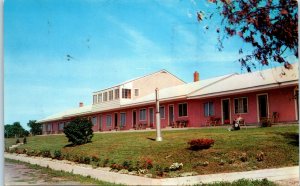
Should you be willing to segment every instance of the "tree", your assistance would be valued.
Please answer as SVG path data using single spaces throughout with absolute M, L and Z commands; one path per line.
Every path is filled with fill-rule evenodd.
M 69 142 L 70 142 L 74 145 L 79 145 L 84 144 L 90 142 L 93 136 L 93 131 L 92 129 L 93 125 L 91 121 L 86 118 L 82 118 L 78 117 L 73 120 L 64 127 L 64 132 Z
M 5 129 L 4 133 L 5 137 L 9 138 L 12 137 L 21 137 L 28 136 L 29 133 L 20 125 L 20 122 L 15 122 L 11 125 L 9 124 L 5 125 L 5 126 L 4 130 Z
M 27 126 L 31 128 L 30 131 L 32 134 L 33 135 L 41 135 L 42 133 L 42 125 L 41 123 L 37 123 L 36 120 L 29 120 L 29 123 L 28 121 Z
M 220 51 L 223 48 L 222 41 L 224 37 L 231 37 L 236 35 L 241 38 L 245 42 L 251 44 L 254 49 L 251 54 L 244 55 L 239 61 L 243 68 L 244 66 L 249 73 L 251 71 L 251 67 L 255 67 L 256 63 L 257 62 L 263 65 L 269 65 L 270 62 L 284 63 L 285 68 L 291 68 L 290 64 L 287 60 L 285 54 L 291 54 L 298 58 L 298 4 L 297 0 L 237 0 L 233 1 L 229 0 L 210 0 L 208 1 L 215 4 L 219 14 L 222 18 L 222 32 L 220 27 L 215 30 L 219 34 L 218 38 Z M 206 17 L 202 11 L 197 13 L 198 22 L 204 19 L 211 19 L 214 13 L 213 13 Z M 244 53 L 242 47 L 239 51 L 240 55 Z

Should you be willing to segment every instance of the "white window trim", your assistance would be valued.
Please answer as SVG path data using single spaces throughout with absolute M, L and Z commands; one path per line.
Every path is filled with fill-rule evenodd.
M 93 95 L 93 104 L 97 104 L 98 102 L 98 95 Z
M 260 122 L 259 109 L 259 102 L 258 97 L 262 95 L 266 95 L 267 97 L 267 117 L 269 118 L 270 117 L 269 108 L 269 100 L 268 93 L 259 93 L 261 94 L 256 94 L 256 98 L 257 110 L 257 122 Z
M 186 102 L 182 102 L 184 103 L 178 103 L 178 118 L 183 118 L 188 117 L 188 103 Z M 179 105 L 181 105 L 182 104 L 186 104 L 187 106 L 187 113 L 186 111 L 187 115 L 185 116 L 179 116 L 180 110 Z
M 234 105 L 234 114 L 248 114 L 249 112 L 249 102 L 248 97 L 243 96 L 245 97 L 240 97 L 234 98 L 233 105 L 234 103 L 233 107 Z M 239 113 L 236 112 L 235 106 L 235 102 L 236 98 L 237 100 L 241 98 L 246 98 L 247 100 L 247 112 Z
M 122 117 L 121 119 L 121 114 L 125 114 L 125 122 L 123 126 L 124 128 L 126 125 L 126 115 L 127 117 L 126 112 L 120 112 L 120 125 L 121 127 L 121 123 Z
M 103 92 L 103 98 L 102 97 L 103 102 L 107 102 L 108 101 L 108 97 L 109 97 L 107 90 L 106 92 Z M 104 96 L 106 93 L 106 101 L 104 98 L 105 96 Z
M 231 110 L 231 102 L 230 98 L 223 98 L 225 99 L 221 99 L 221 113 L 222 123 L 224 124 L 223 109 L 223 100 L 229 100 L 229 115 L 230 125 L 232 122 L 231 113 L 232 115 Z
M 147 109 L 146 108 L 143 108 L 139 109 L 139 121 L 147 121 Z M 145 110 L 145 119 L 143 120 L 141 120 L 140 116 L 140 112 L 141 110 Z
M 165 114 L 166 116 L 165 110 L 166 110 L 164 105 L 162 106 L 160 106 L 159 109 L 162 107 L 163 107 L 164 113 L 163 117 L 162 118 L 160 114 L 160 119 L 165 119 Z
M 113 94 L 113 96 L 115 100 L 121 99 L 120 98 L 120 89 L 119 88 L 115 88 L 113 91 L 114 96 Z M 118 90 L 118 94 L 116 94 L 116 90 Z M 118 95 L 118 98 L 116 98 L 116 95 Z
M 208 117 L 216 116 L 215 115 L 215 107 L 214 109 L 215 105 L 214 107 L 214 101 L 206 101 L 208 102 L 204 102 L 204 117 Z M 213 105 L 214 112 L 213 115 L 210 115 L 210 111 L 209 113 L 210 108 L 211 108 L 209 103 L 212 103 Z M 208 104 L 208 115 L 206 116 L 205 113 L 205 105 Z
M 98 93 L 97 96 L 97 103 L 101 103 L 103 98 L 103 94 L 102 93 Z M 101 96 L 100 97 L 100 95 L 101 95 Z M 99 99 L 100 98 L 102 99 Z
M 109 90 L 108 93 L 108 101 L 110 101 L 114 100 L 114 90 Z M 111 97 L 109 96 L 111 95 Z M 111 93 L 112 93 L 113 94 L 111 94 Z
M 106 117 L 106 127 L 112 127 L 113 126 L 112 123 L 113 125 L 112 116 L 111 114 L 107 114 Z M 107 120 L 107 116 L 110 116 L 111 119 L 109 120 L 111 121 L 110 124 L 111 125 L 108 125 Z

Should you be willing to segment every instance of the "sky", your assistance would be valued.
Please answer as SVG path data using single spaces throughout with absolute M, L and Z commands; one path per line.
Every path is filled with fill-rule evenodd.
M 246 52 L 251 51 L 251 47 L 242 42 L 240 38 L 233 37 L 224 41 L 224 50 L 220 53 L 217 48 L 217 35 L 215 30 L 220 24 L 220 17 L 214 16 L 212 20 L 197 21 L 196 13 L 201 10 L 207 15 L 215 10 L 214 6 L 206 1 L 189 0 L 53 0 L 6 0 L 4 4 L 4 87 L 4 108 L 5 125 L 18 121 L 28 130 L 27 124 L 29 120 L 38 120 L 48 116 L 71 108 L 78 107 L 79 102 L 84 102 L 85 106 L 92 103 L 92 92 L 106 88 L 130 79 L 165 69 L 187 82 L 192 82 L 194 70 L 200 72 L 200 80 L 231 73 L 241 72 L 241 67 L 237 61 L 239 57 L 238 50 L 242 47 Z M 210 29 L 206 30 L 207 25 Z

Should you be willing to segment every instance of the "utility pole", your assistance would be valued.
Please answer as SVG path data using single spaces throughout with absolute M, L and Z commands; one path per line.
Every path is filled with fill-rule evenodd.
M 155 89 L 156 103 L 156 131 L 157 135 L 156 137 L 156 141 L 162 141 L 161 133 L 160 118 L 160 114 L 159 103 L 158 88 Z

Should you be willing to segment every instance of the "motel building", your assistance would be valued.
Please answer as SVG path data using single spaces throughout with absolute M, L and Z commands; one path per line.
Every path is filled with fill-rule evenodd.
M 156 111 L 155 106 L 155 88 L 159 89 L 158 94 L 160 106 L 159 109 L 162 128 L 193 127 L 202 127 L 214 125 L 221 125 L 233 123 L 235 118 L 241 115 L 247 125 L 257 125 L 263 120 L 268 119 L 275 123 L 286 123 L 298 121 L 299 116 L 298 91 L 298 82 L 299 76 L 298 63 L 292 65 L 292 69 L 289 70 L 282 67 L 278 67 L 255 72 L 242 74 L 232 74 L 201 80 L 198 72 L 193 73 L 194 81 L 188 84 L 166 70 L 162 70 L 97 91 L 91 94 L 93 102 L 90 106 L 79 102 L 79 107 L 61 112 L 47 117 L 38 121 L 43 124 L 43 134 L 55 134 L 62 133 L 64 127 L 68 122 L 77 117 L 86 117 L 90 119 L 93 124 L 93 131 L 134 130 L 156 128 L 155 115 Z

